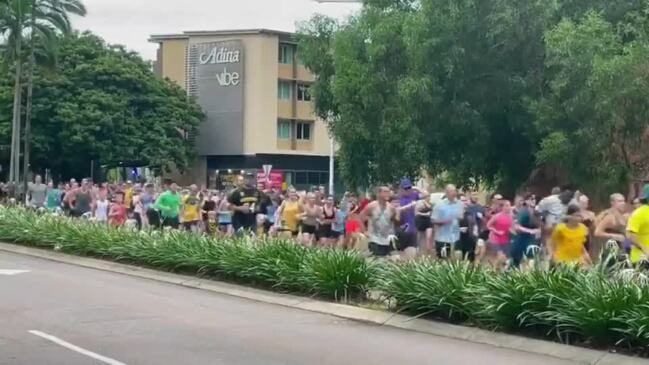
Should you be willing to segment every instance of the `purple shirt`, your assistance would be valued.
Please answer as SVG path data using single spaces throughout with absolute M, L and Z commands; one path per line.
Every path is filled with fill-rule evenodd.
M 415 207 L 414 204 L 411 208 L 401 211 L 400 216 L 400 220 L 401 228 L 405 230 L 408 233 L 416 233 L 415 220 Z M 410 204 L 419 200 L 419 193 L 416 191 L 411 191 L 409 194 L 400 196 L 399 205 L 402 207 Z

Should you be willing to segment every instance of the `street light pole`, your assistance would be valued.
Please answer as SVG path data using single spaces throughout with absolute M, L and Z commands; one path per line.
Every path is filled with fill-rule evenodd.
M 334 162 L 335 144 L 333 136 L 330 135 L 330 145 L 329 166 L 329 194 L 330 196 L 334 196 L 335 191 L 334 190 Z

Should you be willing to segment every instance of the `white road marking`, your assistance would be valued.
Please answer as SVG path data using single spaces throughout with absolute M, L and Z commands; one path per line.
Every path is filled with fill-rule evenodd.
M 8 275 L 10 276 L 29 272 L 29 270 L 14 270 L 0 269 L 0 275 Z
M 121 362 L 101 355 L 74 345 L 56 337 L 40 331 L 34 330 L 27 331 L 36 336 L 38 336 L 52 342 L 68 349 L 102 362 L 109 365 L 127 365 Z

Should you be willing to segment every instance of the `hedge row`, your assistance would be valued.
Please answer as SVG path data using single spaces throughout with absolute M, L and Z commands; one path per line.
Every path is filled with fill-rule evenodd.
M 574 267 L 560 267 L 547 271 L 497 273 L 486 267 L 424 260 L 410 263 L 376 263 L 350 251 L 306 248 L 289 241 L 272 239 L 266 240 L 211 238 L 183 232 L 133 232 L 50 215 L 41 215 L 18 208 L 0 208 L 0 240 L 54 249 L 73 254 L 91 256 L 132 263 L 165 270 L 231 279 L 253 285 L 337 300 L 362 299 L 371 289 L 383 293 L 396 310 L 419 316 L 438 318 L 494 330 L 512 332 L 598 347 L 614 347 L 630 349 L 640 355 L 649 356 L 649 279 L 644 274 L 630 270 L 615 270 L 601 266 L 587 270 Z
M 180 231 L 164 232 L 140 232 L 124 229 L 115 229 L 102 225 L 51 215 L 41 215 L 19 208 L 0 208 L 0 240 L 59 250 L 66 253 L 95 257 L 136 264 L 168 271 L 224 278 L 264 287 L 339 300 L 358 298 L 366 292 L 375 274 L 377 267 L 352 252 L 306 248 L 285 240 L 273 240 L 253 241 L 249 239 L 225 238 L 213 238 Z

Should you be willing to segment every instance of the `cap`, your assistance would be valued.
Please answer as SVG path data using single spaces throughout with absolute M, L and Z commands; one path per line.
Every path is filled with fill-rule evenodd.
M 401 180 L 400 184 L 400 188 L 403 189 L 410 189 L 413 187 L 412 183 L 409 179 L 405 178 Z

